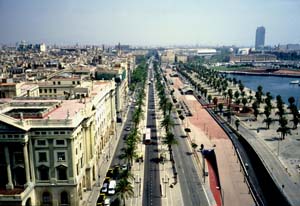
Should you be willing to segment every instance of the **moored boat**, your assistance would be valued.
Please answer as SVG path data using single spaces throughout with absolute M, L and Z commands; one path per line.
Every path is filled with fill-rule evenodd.
M 299 80 L 292 80 L 294 81 L 290 81 L 290 84 L 299 84 Z

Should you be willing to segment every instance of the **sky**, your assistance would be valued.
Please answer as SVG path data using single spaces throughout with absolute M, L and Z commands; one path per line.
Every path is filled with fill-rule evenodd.
M 91 44 L 96 45 L 117 43 L 135 45 L 197 45 L 220 46 L 224 45 L 253 46 L 255 39 L 255 31 L 258 26 L 264 26 L 266 30 L 266 45 L 272 45 L 291 43 L 300 43 L 300 0 L 0 0 L 0 44 L 13 44 L 22 40 L 32 43 L 60 44 Z

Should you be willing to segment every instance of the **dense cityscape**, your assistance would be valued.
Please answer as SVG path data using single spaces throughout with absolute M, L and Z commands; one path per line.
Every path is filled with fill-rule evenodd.
M 115 206 L 120 205 L 143 206 L 277 206 L 300 206 L 300 140 L 299 136 L 300 110 L 300 38 L 284 43 L 270 43 L 272 34 L 266 25 L 257 25 L 250 32 L 252 41 L 245 44 L 230 45 L 210 44 L 189 43 L 142 44 L 122 42 L 113 35 L 109 41 L 97 44 L 87 43 L 79 38 L 75 43 L 59 43 L 51 38 L 56 35 L 46 30 L 48 34 L 41 38 L 39 31 L 29 37 L 25 35 L 30 26 L 20 33 L 8 31 L 14 26 L 6 24 L 2 17 L 0 22 L 6 30 L 0 34 L 0 206 Z M 6 8 L 12 8 L 19 3 L 0 3 L 0 9 L 6 17 L 11 14 Z M 81 11 L 83 22 L 88 20 L 84 5 Z M 79 8 L 81 4 L 69 3 L 70 10 Z M 124 23 L 127 17 L 121 12 L 123 20 L 117 20 Z M 60 29 L 61 36 L 68 30 Z M 23 35 L 25 40 L 15 38 Z M 52 3 L 46 2 L 50 10 Z M 86 31 L 94 34 L 98 30 Z M 115 22 L 114 18 L 105 20 Z M 158 42 L 167 40 L 157 38 Z M 177 11 L 174 6 L 174 18 Z M 61 7 L 57 9 L 59 17 Z M 32 2 L 27 5 L 35 6 Z

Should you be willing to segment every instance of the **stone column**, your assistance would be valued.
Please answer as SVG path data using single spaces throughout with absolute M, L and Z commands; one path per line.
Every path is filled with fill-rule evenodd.
M 30 166 L 31 174 L 31 181 L 34 182 L 35 182 L 35 170 L 34 166 L 33 153 L 34 155 L 33 150 L 33 145 L 32 147 L 33 142 L 31 139 L 29 142 L 29 158 L 30 164 L 31 168 Z
M 29 164 L 28 151 L 27 147 L 28 143 L 25 143 L 23 147 L 24 162 L 25 166 L 26 180 L 27 185 L 31 180 L 30 179 L 30 171 Z
M 13 183 L 12 182 L 12 177 L 10 163 L 10 159 L 8 146 L 5 146 L 4 149 L 6 162 L 7 170 L 8 183 L 6 185 L 6 189 L 13 189 L 14 187 Z

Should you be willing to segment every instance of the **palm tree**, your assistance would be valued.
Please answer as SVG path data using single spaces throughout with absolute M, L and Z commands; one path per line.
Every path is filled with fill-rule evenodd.
M 167 101 L 166 105 L 165 109 L 166 107 L 166 110 L 170 116 L 173 106 L 173 104 L 169 101 Z
M 295 98 L 291 96 L 291 97 L 288 98 L 288 101 L 290 105 L 290 108 L 295 102 Z
M 134 145 L 127 145 L 126 147 L 121 149 L 123 153 L 121 154 L 120 154 L 119 158 L 122 159 L 123 159 L 128 163 L 131 165 L 132 165 L 133 161 L 133 159 L 137 157 L 137 154 L 135 148 L 136 150 L 136 146 Z
M 238 91 L 235 91 L 234 96 L 236 100 L 239 98 L 240 94 Z
M 264 113 L 266 117 L 266 118 L 270 118 L 269 117 L 271 114 L 271 110 L 270 106 L 266 105 L 264 109 L 265 109 L 264 112 Z
M 209 103 L 211 103 L 212 97 L 212 95 L 208 95 L 208 98 L 207 96 Z
M 219 103 L 218 106 L 220 112 L 221 114 L 224 106 L 223 103 Z
M 229 89 L 228 92 L 229 99 L 229 103 L 230 105 L 232 98 L 233 100 L 233 93 L 232 89 Z
M 121 179 L 134 180 L 134 176 L 130 171 L 129 169 L 125 169 L 127 170 L 122 170 L 122 171 L 119 176 L 119 179 Z
M 277 130 L 277 132 L 280 132 L 281 134 L 282 139 L 285 139 L 285 137 L 287 134 L 291 134 L 290 128 L 288 127 L 287 126 L 288 123 L 286 118 L 285 117 L 281 117 L 279 120 L 279 124 L 280 126 Z
M 265 122 L 268 130 L 270 126 L 273 121 L 273 119 L 269 117 L 265 117 L 267 118 L 263 120 L 264 124 Z
M 248 102 L 247 98 L 243 97 L 242 99 L 243 109 L 244 113 L 246 110 L 246 105 Z
M 214 97 L 213 100 L 214 105 L 217 106 L 218 100 L 218 98 L 216 97 Z
M 132 186 L 131 182 L 130 182 L 126 179 L 124 178 L 120 180 L 116 187 L 117 195 L 117 196 L 121 198 L 123 202 L 123 205 L 125 206 L 125 203 L 126 199 L 131 198 L 134 196 L 133 186 Z
M 170 129 L 174 126 L 174 122 L 170 115 L 168 113 L 167 116 L 166 114 L 161 122 L 161 127 L 164 128 L 165 128 L 166 133 L 168 133 Z
M 162 142 L 164 142 L 162 143 L 168 145 L 169 149 L 170 151 L 173 144 L 174 145 L 178 144 L 177 140 L 175 138 L 174 134 L 170 132 L 167 132 L 165 137 L 164 137 Z

